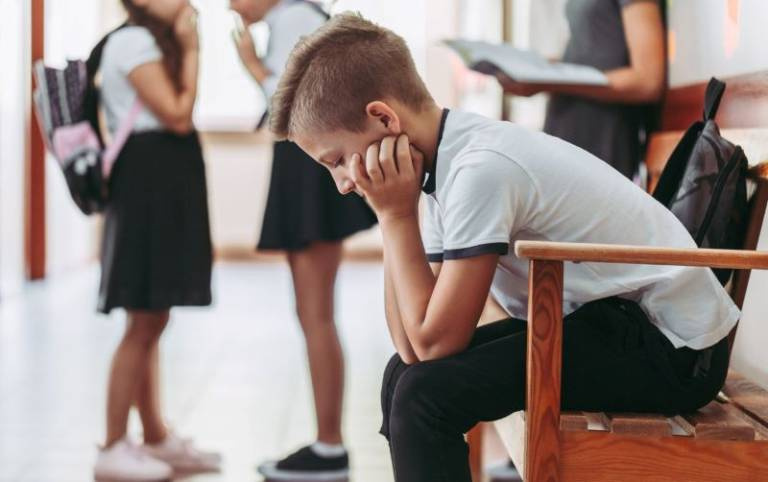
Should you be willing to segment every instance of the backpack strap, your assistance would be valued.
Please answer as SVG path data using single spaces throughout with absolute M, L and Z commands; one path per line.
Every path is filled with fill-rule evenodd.
M 100 66 L 102 57 L 103 51 L 108 40 L 111 35 L 121 29 L 126 27 L 130 24 L 127 21 L 105 35 L 96 45 L 90 53 L 88 59 L 85 61 L 87 74 L 86 92 L 83 103 L 83 109 L 84 117 L 89 121 L 101 144 L 104 144 L 103 139 L 99 125 L 98 111 L 99 103 L 99 92 L 95 85 L 95 78 Z
M 705 96 L 704 119 L 705 121 L 714 119 L 727 84 L 712 76 L 707 87 Z
M 143 108 L 143 104 L 137 96 L 128 114 L 123 120 L 115 134 L 111 142 L 105 149 L 102 156 L 102 167 L 104 178 L 108 178 L 115 160 L 129 137 L 132 131 L 137 119 Z

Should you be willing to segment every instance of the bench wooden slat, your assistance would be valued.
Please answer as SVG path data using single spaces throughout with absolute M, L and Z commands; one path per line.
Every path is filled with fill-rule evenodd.
M 624 413 L 603 413 L 605 423 L 611 432 L 619 434 L 628 434 L 642 436 L 670 436 L 673 432 L 670 424 L 666 417 L 656 414 Z
M 714 401 L 692 414 L 683 415 L 683 417 L 693 428 L 694 436 L 699 439 L 728 440 L 739 440 L 746 441 L 755 439 L 755 430 L 749 424 L 727 412 L 719 402 Z
M 722 391 L 731 401 L 764 425 L 768 427 L 768 392 L 739 374 L 735 372 L 730 371 Z
M 609 431 L 609 427 L 605 422 L 603 414 L 600 412 L 583 412 L 585 417 L 588 422 L 588 427 L 589 431 Z
M 560 431 L 584 431 L 588 430 L 588 421 L 583 412 L 562 412 L 560 416 Z
M 739 409 L 735 404 L 728 403 L 722 405 L 722 408 L 729 414 L 741 420 L 751 426 L 755 431 L 755 440 L 768 441 L 768 427 L 766 427 L 757 421 L 748 414 Z
M 677 436 L 686 437 L 694 437 L 694 427 L 686 420 L 682 417 L 678 415 L 671 418 L 672 431 L 673 435 Z

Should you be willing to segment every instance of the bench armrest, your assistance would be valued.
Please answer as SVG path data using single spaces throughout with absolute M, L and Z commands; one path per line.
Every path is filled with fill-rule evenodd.
M 740 269 L 768 269 L 768 251 L 690 249 L 532 241 L 519 241 L 514 244 L 517 257 L 529 259 L 529 283 L 525 441 L 525 480 L 557 480 L 559 471 L 561 378 L 562 356 L 562 320 L 563 262 L 600 262 L 634 264 L 672 265 Z
M 517 241 L 514 246 L 517 257 L 540 260 L 583 262 L 594 262 L 688 266 L 737 269 L 768 269 L 768 251 L 729 250 L 693 248 L 671 248 L 640 246 L 534 241 Z

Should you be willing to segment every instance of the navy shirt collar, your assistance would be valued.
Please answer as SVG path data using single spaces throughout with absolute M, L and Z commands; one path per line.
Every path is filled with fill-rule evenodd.
M 429 169 L 424 174 L 424 178 L 422 184 L 422 191 L 427 194 L 433 194 L 436 189 L 436 175 L 439 147 L 443 136 L 446 120 L 450 109 L 444 108 L 442 114 L 438 133 L 437 144 L 435 150 L 435 157 Z

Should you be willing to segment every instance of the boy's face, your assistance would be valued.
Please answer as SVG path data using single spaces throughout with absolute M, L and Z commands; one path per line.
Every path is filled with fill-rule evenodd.
M 379 132 L 384 129 L 369 129 L 361 133 L 344 130 L 325 132 L 309 133 L 297 136 L 293 139 L 299 146 L 317 162 L 328 169 L 340 193 L 344 195 L 353 192 L 361 194 L 352 180 L 350 174 L 350 162 L 353 155 L 358 154 L 364 160 L 368 147 L 372 144 L 380 141 L 386 136 L 396 134 L 385 131 Z
M 360 193 L 350 175 L 350 162 L 353 155 L 358 154 L 365 160 L 368 147 L 372 144 L 380 142 L 384 137 L 402 134 L 399 120 L 383 122 L 380 117 L 369 115 L 366 120 L 366 128 L 361 132 L 354 132 L 346 130 L 338 130 L 327 132 L 307 132 L 295 136 L 292 140 L 317 162 L 328 169 L 340 193 L 345 194 L 352 192 Z

